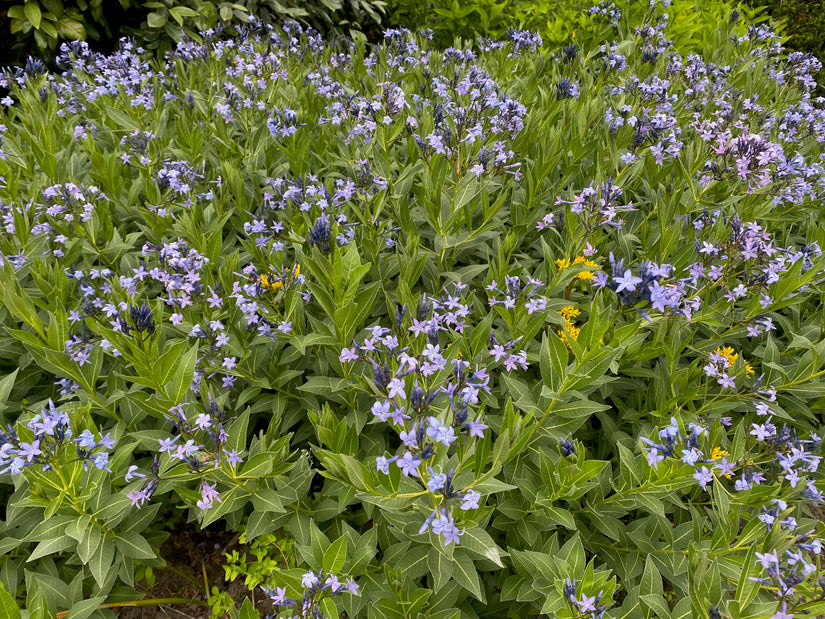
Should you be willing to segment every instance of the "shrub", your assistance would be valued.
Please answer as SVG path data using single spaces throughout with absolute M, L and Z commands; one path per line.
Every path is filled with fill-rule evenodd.
M 622 38 L 645 18 L 650 8 L 647 2 L 631 2 L 601 3 L 606 7 L 616 7 L 607 11 L 591 12 L 592 3 L 582 0 L 502 0 L 468 3 L 437 1 L 415 2 L 400 0 L 390 4 L 389 22 L 417 29 L 424 25 L 434 31 L 434 41 L 442 47 L 451 46 L 455 40 L 474 41 L 479 37 L 502 38 L 510 28 L 536 31 L 551 48 L 573 42 L 585 48 L 615 37 Z M 669 12 L 671 19 L 665 28 L 666 35 L 673 41 L 674 48 L 683 53 L 708 50 L 715 43 L 711 39 L 720 26 L 728 19 L 731 10 L 729 4 L 712 0 L 673 0 Z M 757 21 L 760 10 L 739 6 L 749 21 Z M 611 19 L 608 13 L 615 11 L 616 19 Z
M 11 366 L 0 384 L 6 426 L 0 439 L 0 479 L 10 490 L 0 540 L 4 608 L 24 602 L 31 618 L 71 609 L 78 614 L 134 598 L 135 562 L 154 567 L 160 537 L 149 528 L 161 506 L 182 511 L 192 523 L 242 530 L 248 542 L 270 535 L 289 550 L 277 561 L 259 545 L 256 562 L 232 556 L 230 574 L 260 585 L 279 616 L 432 617 L 780 617 L 823 614 L 820 442 L 825 348 L 822 329 L 824 101 L 810 97 L 817 60 L 785 52 L 772 29 L 731 19 L 717 25 L 711 58 L 673 50 L 661 5 L 629 29 L 604 2 L 597 12 L 621 38 L 543 52 L 535 34 L 516 31 L 507 40 L 439 51 L 405 30 L 389 30 L 381 46 L 338 51 L 298 25 L 241 27 L 238 38 L 182 42 L 160 63 L 145 62 L 128 41 L 115 56 L 96 55 L 82 42 L 63 46 L 61 76 L 17 69 L 4 78 L 14 93 L 2 100 L 0 341 Z M 210 607 L 239 616 L 255 616 L 250 600 L 238 612 L 216 593 Z
M 784 33 L 789 36 L 788 45 L 794 49 L 816 55 L 821 59 L 825 56 L 825 13 L 822 9 L 822 4 L 814 0 L 765 0 L 761 2 L 750 2 L 755 6 L 764 6 L 774 19 L 782 21 Z
M 248 22 L 251 15 L 267 23 L 276 23 L 285 19 L 297 19 L 331 37 L 375 35 L 375 30 L 380 23 L 385 4 L 384 0 L 321 0 L 314 2 L 280 2 L 273 0 L 125 0 L 21 0 L 0 15 L 0 27 L 4 26 L 3 16 L 8 20 L 8 31 L 15 39 L 10 47 L 10 56 L 0 58 L 4 64 L 24 63 L 27 55 L 33 54 L 43 61 L 52 62 L 57 48 L 62 41 L 73 40 L 116 41 L 127 35 L 134 37 L 143 47 L 163 53 L 185 38 L 200 41 L 200 32 L 217 28 L 236 35 L 235 26 Z

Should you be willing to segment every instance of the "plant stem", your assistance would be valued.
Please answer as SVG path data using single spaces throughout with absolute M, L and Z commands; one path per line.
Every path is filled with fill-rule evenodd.
M 205 607 L 209 605 L 206 602 L 187 598 L 156 598 L 150 599 L 121 602 L 106 603 L 98 606 L 97 610 L 109 608 L 128 607 L 134 607 L 160 605 L 179 604 L 184 604 L 195 605 Z M 56 613 L 56 619 L 62 619 L 68 616 L 71 611 L 67 610 Z

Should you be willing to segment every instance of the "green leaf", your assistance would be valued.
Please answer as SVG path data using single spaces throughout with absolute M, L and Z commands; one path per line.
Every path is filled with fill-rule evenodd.
M 610 405 L 594 402 L 587 400 L 577 400 L 559 405 L 553 409 L 553 414 L 568 419 L 586 418 L 598 412 L 610 409 Z
M 643 606 L 648 608 L 654 613 L 651 615 L 657 619 L 669 619 L 671 615 L 669 607 L 661 594 L 644 594 L 639 596 Z
M 651 559 L 646 560 L 639 591 L 640 595 L 653 594 L 661 596 L 663 592 L 663 585 L 661 576 Z
M 72 603 L 70 612 L 65 619 L 86 619 L 93 614 L 98 607 L 106 601 L 106 596 L 99 596 Z
M 756 596 L 760 589 L 759 583 L 752 581 L 751 577 L 756 576 L 759 570 L 755 567 L 758 563 L 755 556 L 759 546 L 755 543 L 750 545 L 748 552 L 742 564 L 741 573 L 735 594 L 735 599 L 738 603 L 741 610 L 744 611 L 750 604 Z M 762 531 L 764 526 L 760 521 L 758 530 Z
M 473 328 L 470 338 L 470 353 L 473 358 L 483 354 L 487 349 L 494 315 L 491 311 L 486 317 Z
M 6 408 L 6 402 L 12 390 L 19 368 L 16 368 L 13 372 L 0 380 L 0 412 Z
M 272 531 L 276 529 L 275 522 L 272 516 L 265 512 L 253 511 L 248 518 L 246 532 L 246 538 L 248 542 L 259 536 Z
M 483 495 L 485 495 L 517 489 L 517 486 L 505 483 L 493 478 L 486 481 L 475 484 L 471 487 Z
M 432 590 L 436 593 L 446 585 L 452 575 L 454 562 L 437 548 L 431 548 L 427 556 L 427 563 L 430 573 L 435 578 L 431 586 Z
M 561 525 L 570 530 L 576 530 L 577 528 L 574 518 L 571 512 L 565 509 L 559 507 L 545 506 L 543 514 L 556 524 Z
M 84 564 L 88 563 L 91 557 L 102 541 L 103 535 L 99 527 L 92 524 L 85 529 L 84 534 L 77 547 L 77 555 Z
M 464 534 L 460 539 L 460 543 L 462 547 L 473 552 L 477 553 L 482 557 L 492 562 L 501 568 L 505 567 L 501 559 L 502 552 L 487 532 L 479 527 L 474 527 L 466 530 Z
M 183 399 L 190 387 L 194 376 L 194 371 L 198 353 L 198 345 L 194 344 L 182 357 L 176 371 L 173 376 L 171 382 L 172 389 L 169 393 L 170 398 L 176 403 L 180 403 Z
M 477 599 L 484 603 L 485 599 L 481 586 L 479 575 L 471 558 L 465 553 L 461 551 L 456 551 L 453 556 L 454 566 L 452 573 L 454 579 Z
M 61 38 L 72 40 L 85 40 L 87 35 L 85 27 L 81 22 L 71 19 L 62 18 L 57 23 L 57 31 Z
M 69 523 L 74 523 L 77 519 L 67 515 L 58 515 L 40 522 L 26 537 L 26 541 L 38 541 L 48 539 L 64 537 L 66 528 Z
M 347 542 L 345 537 L 341 537 L 331 544 L 328 549 L 324 552 L 322 565 L 325 572 L 331 574 L 336 574 L 340 573 L 346 563 L 347 549 Z
M 20 609 L 16 604 L 12 595 L 4 589 L 2 582 L 0 582 L 0 615 L 6 619 L 20 619 L 21 615 Z
M 102 542 L 98 547 L 92 556 L 88 564 L 89 569 L 97 584 L 102 587 L 105 582 L 114 559 L 115 551 L 115 544 L 108 536 L 104 536 Z M 155 558 L 154 552 L 152 555 L 142 558 Z M 123 552 L 122 548 L 117 549 Z
M 336 603 L 334 599 L 330 597 L 326 597 L 321 600 L 319 607 L 322 612 L 322 616 L 327 617 L 336 617 L 340 616 L 339 612 L 337 608 Z
M 119 128 L 131 131 L 135 131 L 140 129 L 140 124 L 123 111 L 114 107 L 109 106 L 105 106 L 105 117 L 114 120 Z
M 182 26 L 185 17 L 196 17 L 200 15 L 194 10 L 190 8 L 182 6 L 177 6 L 168 10 L 177 23 Z
M 125 556 L 137 559 L 154 559 L 156 554 L 143 536 L 137 534 L 133 534 L 126 536 L 116 535 L 115 542 L 118 552 Z
M 39 29 L 41 24 L 41 10 L 36 1 L 34 2 L 27 2 L 24 6 L 24 13 L 28 21 L 32 24 L 35 29 Z
M 167 343 L 163 350 L 163 354 L 151 366 L 153 377 L 157 380 L 157 384 L 164 385 L 172 379 L 173 373 L 179 366 L 187 347 L 187 343 L 184 339 L 171 344 Z
M 239 615 L 239 619 L 260 619 L 260 615 L 257 610 L 253 607 L 251 600 L 249 598 L 245 598 L 243 603 L 240 609 Z
M 33 598 L 37 596 L 41 596 L 47 604 L 53 607 L 59 605 L 64 606 L 68 605 L 66 597 L 67 587 L 65 582 L 59 578 L 48 573 L 25 570 L 26 582 L 26 605 L 31 612 Z M 50 615 L 44 614 L 40 615 L 44 619 Z
M 59 538 L 55 538 L 42 541 L 38 544 L 26 560 L 28 563 L 40 558 L 54 553 L 63 551 L 76 546 L 77 542 L 71 538 L 66 536 Z
M 261 477 L 269 473 L 275 463 L 274 456 L 271 452 L 263 452 L 255 455 L 248 459 L 239 475 L 242 478 L 254 478 Z
M 168 19 L 166 15 L 163 15 L 157 12 L 152 12 L 147 15 L 147 23 L 150 29 L 159 29 L 163 27 L 166 23 Z
M 74 539 L 79 542 L 86 536 L 91 520 L 91 516 L 88 514 L 82 514 L 74 519 L 74 520 L 65 527 L 64 534 Z
M 542 346 L 540 354 L 540 368 L 543 380 L 547 386 L 554 390 L 558 390 L 562 383 L 565 373 L 569 356 L 566 346 L 554 332 L 548 331 L 543 336 Z
M 268 488 L 264 488 L 253 495 L 252 500 L 254 509 L 259 512 L 267 512 L 286 513 L 287 511 L 284 507 L 280 496 L 275 490 Z

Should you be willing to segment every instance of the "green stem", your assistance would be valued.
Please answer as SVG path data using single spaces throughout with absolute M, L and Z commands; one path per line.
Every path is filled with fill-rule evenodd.
M 128 607 L 135 607 L 161 605 L 182 604 L 194 605 L 204 607 L 208 606 L 207 602 L 186 598 L 155 598 L 153 599 L 139 600 L 124 602 L 117 602 L 102 604 L 97 607 L 97 610 L 109 608 Z M 67 610 L 56 614 L 56 619 L 62 619 L 68 616 L 71 611 Z
M 825 374 L 825 369 L 824 369 L 792 382 L 781 385 L 776 388 L 778 390 L 784 389 L 808 382 L 812 380 Z

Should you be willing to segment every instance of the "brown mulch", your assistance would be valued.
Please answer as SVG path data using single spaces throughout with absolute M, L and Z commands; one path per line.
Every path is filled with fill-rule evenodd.
M 251 593 L 244 584 L 242 575 L 231 582 L 226 582 L 223 566 L 226 562 L 224 554 L 235 549 L 243 552 L 243 547 L 238 543 L 239 533 L 220 530 L 217 526 L 198 531 L 196 525 L 183 523 L 175 528 L 159 550 L 167 565 L 163 568 L 154 568 L 155 582 L 151 588 L 144 582 L 136 583 L 135 589 L 143 594 L 143 599 L 168 598 L 187 598 L 205 602 L 204 570 L 209 588 L 217 587 L 219 591 L 226 591 L 235 600 L 237 608 L 248 596 L 253 602 L 255 608 L 263 614 L 272 610 L 271 602 L 260 590 Z M 194 604 L 170 604 L 112 609 L 119 619 L 154 619 L 158 618 L 207 619 L 211 616 L 211 608 Z

